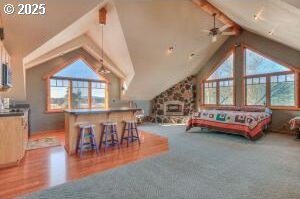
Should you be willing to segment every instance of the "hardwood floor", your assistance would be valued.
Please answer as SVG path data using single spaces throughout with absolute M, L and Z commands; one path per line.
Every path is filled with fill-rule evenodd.
M 142 159 L 168 151 L 168 142 L 167 138 L 149 133 L 143 132 L 141 134 L 142 142 L 140 146 L 136 142 L 127 148 L 126 145 L 122 146 L 120 150 L 116 149 L 111 149 L 104 153 L 102 152 L 98 155 L 91 153 L 86 153 L 81 159 L 75 155 L 69 157 L 64 148 L 64 132 L 51 132 L 32 136 L 31 139 L 35 139 L 43 137 L 49 137 L 54 136 L 58 138 L 63 146 L 52 147 L 27 151 L 24 161 L 22 162 L 20 166 L 0 170 L 0 180 L 1 178 L 0 195 L 0 199 L 8 199 L 28 193 L 41 190 L 49 187 L 57 185 L 96 173 Z

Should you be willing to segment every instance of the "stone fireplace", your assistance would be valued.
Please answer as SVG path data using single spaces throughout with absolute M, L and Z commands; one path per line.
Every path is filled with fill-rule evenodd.
M 196 77 L 190 76 L 165 91 L 161 93 L 152 100 L 152 110 L 151 121 L 159 123 L 180 123 L 184 124 L 189 117 L 191 112 L 195 111 L 196 89 Z
M 169 116 L 183 116 L 184 114 L 184 102 L 176 101 L 166 101 L 168 102 L 164 102 L 164 115 Z

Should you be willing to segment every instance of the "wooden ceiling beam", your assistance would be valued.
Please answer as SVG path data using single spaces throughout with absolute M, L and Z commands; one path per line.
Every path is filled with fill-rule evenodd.
M 216 18 L 224 24 L 230 26 L 231 31 L 235 33 L 235 35 L 239 35 L 241 30 L 241 27 L 233 21 L 228 17 L 221 11 L 206 0 L 192 0 L 192 2 L 198 6 L 201 9 L 210 15 L 216 14 Z
M 99 23 L 105 25 L 106 24 L 107 12 L 106 8 L 104 7 L 100 9 L 99 12 Z

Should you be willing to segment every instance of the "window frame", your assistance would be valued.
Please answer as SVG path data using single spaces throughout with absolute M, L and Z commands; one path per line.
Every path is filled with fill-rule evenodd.
M 235 74 L 235 55 L 236 57 L 235 48 L 233 47 L 229 49 L 217 63 L 212 69 L 209 73 L 201 82 L 201 87 L 202 101 L 201 105 L 204 107 L 232 107 L 236 106 L 236 96 L 235 79 L 236 81 Z M 233 77 L 226 78 L 222 78 L 210 80 L 207 80 L 231 55 L 232 54 L 233 56 Z M 219 99 L 220 101 L 220 82 L 223 81 L 233 81 L 232 88 L 233 86 L 233 104 L 220 104 Z M 212 82 L 216 82 L 216 104 L 206 104 L 205 99 L 205 83 L 214 83 Z
M 243 106 L 250 107 L 267 107 L 273 109 L 277 109 L 294 110 L 299 109 L 299 97 L 300 93 L 298 84 L 299 80 L 299 70 L 296 70 L 295 67 L 280 60 L 265 54 L 248 45 L 249 44 L 242 43 L 241 45 L 243 57 L 243 82 L 242 87 L 244 99 L 243 100 Z M 274 76 L 284 75 L 288 75 L 289 74 L 293 74 L 294 76 L 294 106 L 287 106 L 271 105 L 271 77 Z M 265 58 L 277 63 L 289 69 L 290 71 L 275 72 L 269 73 L 250 75 L 246 75 L 246 49 L 248 49 L 264 57 Z M 265 77 L 266 79 L 266 104 L 264 105 L 248 105 L 247 102 L 247 78 L 259 78 L 261 77 Z
M 109 87 L 108 89 L 109 82 L 106 78 L 97 73 L 97 67 L 93 64 L 87 59 L 83 56 L 80 55 L 70 59 L 61 65 L 57 67 L 49 73 L 44 76 L 43 79 L 45 80 L 46 92 L 46 108 L 45 112 L 48 113 L 60 113 L 64 112 L 65 109 L 52 109 L 51 106 L 51 85 L 50 83 L 51 79 L 67 80 L 69 82 L 68 87 L 69 88 L 68 93 L 68 109 L 72 109 L 72 81 L 84 81 L 88 82 L 88 104 L 89 108 L 75 108 L 78 109 L 92 109 L 92 82 L 106 83 L 105 90 L 105 103 L 103 108 L 108 108 L 108 100 L 109 96 L 108 93 Z M 67 67 L 78 60 L 81 60 L 89 67 L 98 75 L 100 80 L 97 80 L 82 78 L 58 77 L 54 77 L 55 74 L 61 70 Z

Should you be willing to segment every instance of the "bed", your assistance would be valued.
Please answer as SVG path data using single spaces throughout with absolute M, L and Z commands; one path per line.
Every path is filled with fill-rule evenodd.
M 192 114 L 191 118 L 187 122 L 186 131 L 187 131 L 194 127 L 199 127 L 212 129 L 226 133 L 229 133 L 242 135 L 249 139 L 254 140 L 260 138 L 264 134 L 264 130 L 266 130 L 271 122 L 272 113 L 270 109 L 247 109 L 223 110 L 219 110 L 213 109 L 215 110 L 202 110 L 198 112 Z

